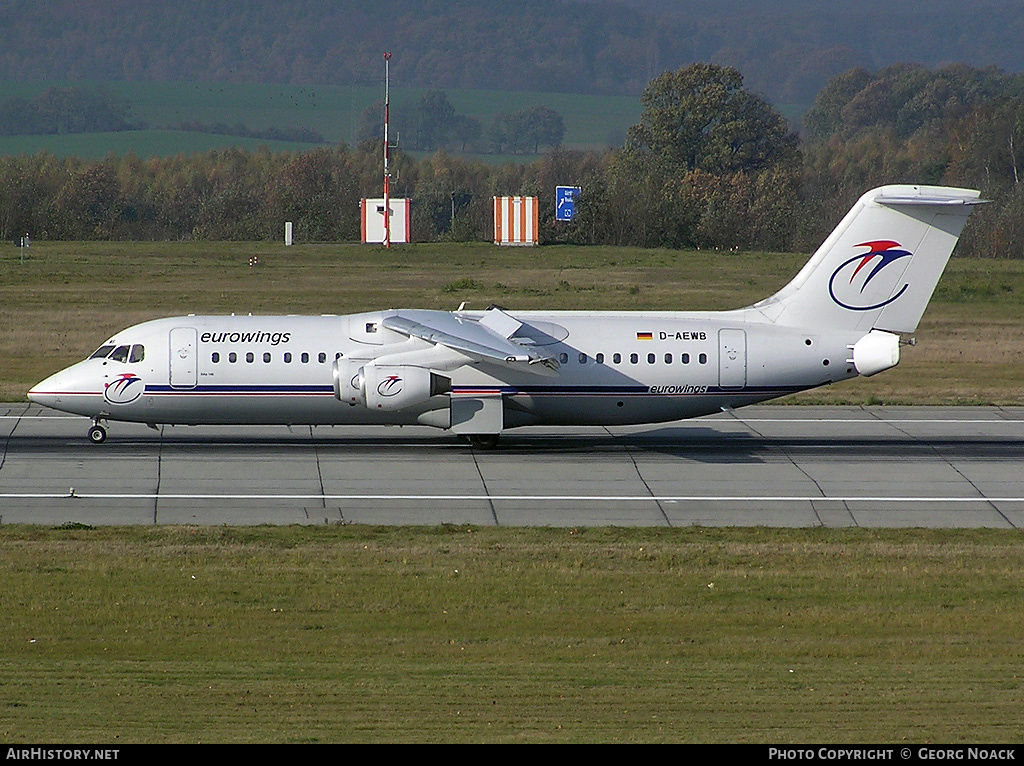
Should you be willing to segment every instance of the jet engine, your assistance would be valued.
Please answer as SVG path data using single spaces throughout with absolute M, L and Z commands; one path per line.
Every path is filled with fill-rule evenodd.
M 426 368 L 407 365 L 389 365 L 342 358 L 335 361 L 334 369 L 334 382 L 335 394 L 338 399 L 353 405 L 360 404 L 372 410 L 396 411 L 425 402 L 433 396 L 448 393 L 451 387 L 451 380 Z

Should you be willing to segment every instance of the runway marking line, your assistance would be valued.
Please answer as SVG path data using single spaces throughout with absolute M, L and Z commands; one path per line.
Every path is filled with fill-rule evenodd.
M 703 422 L 728 422 L 733 421 L 751 423 L 846 423 L 879 424 L 894 423 L 907 424 L 920 423 L 925 424 L 948 423 L 995 424 L 1024 425 L 1024 419 L 1002 418 L 960 418 L 954 419 L 932 418 L 882 418 L 875 416 L 851 418 L 744 418 L 738 414 L 731 418 L 725 418 L 719 415 L 711 415 L 684 421 L 655 424 L 651 426 L 659 426 L 671 425 L 675 427 L 697 426 Z M 45 420 L 89 420 L 78 416 L 47 415 L 29 414 L 27 415 L 0 415 L 0 420 L 24 420 L 28 419 Z M 228 424 L 207 426 L 213 428 L 261 428 L 288 427 L 269 424 Z M 316 428 L 347 428 L 353 426 L 339 425 L 320 425 Z M 195 428 L 191 425 L 178 426 L 171 425 L 170 427 Z M 124 422 L 125 426 L 141 424 Z M 305 424 L 294 426 L 304 428 Z M 366 428 L 366 425 L 354 427 Z
M 839 502 L 942 503 L 1024 503 L 1024 497 L 909 497 L 885 496 L 650 496 L 503 495 L 400 495 L 378 494 L 226 494 L 84 493 L 0 493 L 0 499 L 43 499 L 202 500 L 306 500 L 329 501 L 375 500 L 516 501 L 530 502 L 543 501 L 614 502 Z

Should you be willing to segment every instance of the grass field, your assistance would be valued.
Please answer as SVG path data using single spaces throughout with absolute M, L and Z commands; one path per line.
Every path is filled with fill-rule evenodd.
M 133 121 L 149 127 L 143 130 L 112 133 L 42 136 L 0 136 L 0 154 L 34 154 L 42 149 L 56 155 L 98 159 L 111 153 L 120 156 L 131 152 L 141 157 L 166 156 L 231 147 L 249 149 L 264 145 L 273 150 L 303 150 L 314 145 L 212 134 L 201 134 L 164 129 L 185 122 L 241 124 L 252 130 L 299 127 L 319 131 L 328 142 L 355 144 L 361 112 L 383 98 L 383 76 L 380 85 L 314 86 L 239 83 L 119 82 L 92 83 L 128 100 L 133 106 Z M 456 112 L 477 118 L 485 130 L 498 113 L 509 113 L 535 105 L 545 105 L 562 114 L 566 130 L 564 144 L 567 148 L 600 150 L 623 145 L 628 127 L 638 122 L 642 111 L 639 97 L 451 89 L 445 91 Z M 425 90 L 392 86 L 392 113 L 400 123 L 403 114 L 411 115 Z M 0 102 L 13 96 L 34 99 L 51 85 L 66 86 L 80 83 L 34 83 L 0 82 Z M 535 161 L 536 155 L 479 155 L 471 155 L 488 164 Z M 796 126 L 809 105 L 787 104 L 776 107 Z
M 1024 540 L 1019 533 L 993 530 L 527 529 L 318 527 L 314 528 L 0 528 L 0 680 L 0 742 L 106 743 L 161 742 L 497 742 L 1016 743 L 1024 736 L 1020 635 L 1024 632 Z M 39 378 L 93 351 L 112 331 L 146 318 L 195 312 L 338 313 L 390 306 L 481 307 L 495 301 L 509 308 L 721 309 L 747 304 L 784 285 L 806 258 L 800 255 L 561 247 L 499 249 L 489 244 L 377 247 L 262 243 L 36 243 L 23 264 L 15 247 L 0 256 L 0 399 L 19 399 Z M 1024 262 L 953 261 L 901 366 L 880 376 L 794 397 L 793 401 L 1022 403 Z
M 152 129 L 113 134 L 84 134 L 76 136 L 0 136 L 0 154 L 33 154 L 43 148 L 59 156 L 99 158 L 111 152 L 119 156 L 131 151 L 141 157 L 173 155 L 229 146 L 247 148 L 265 144 L 273 150 L 308 147 L 312 145 L 160 130 L 184 122 L 242 124 L 252 130 L 302 127 L 320 132 L 328 142 L 355 143 L 361 112 L 383 98 L 383 75 L 381 85 L 312 86 L 229 83 L 148 83 L 114 82 L 101 83 L 106 90 L 127 100 L 134 106 L 132 119 Z M 578 149 L 598 149 L 622 145 L 627 128 L 638 121 L 641 110 L 639 98 L 546 93 L 467 90 L 448 90 L 448 99 L 458 113 L 478 118 L 485 130 L 497 113 L 509 113 L 534 105 L 546 105 L 562 114 L 566 129 L 565 146 Z M 424 91 L 393 85 L 391 112 L 398 124 L 404 115 L 411 115 Z M 68 83 L 0 83 L 0 101 L 15 96 L 34 98 L 51 85 Z M 480 158 L 495 162 L 488 154 Z
M 344 313 L 391 307 L 455 309 L 463 300 L 480 309 L 494 302 L 511 309 L 727 309 L 746 305 L 768 295 L 787 282 L 805 261 L 805 255 L 752 253 L 735 254 L 601 247 L 499 248 L 489 244 L 421 244 L 384 249 L 359 245 L 300 245 L 289 248 L 277 243 L 91 243 L 35 242 L 23 265 L 18 247 L 0 253 L 0 400 L 19 401 L 30 387 L 45 376 L 95 350 L 112 332 L 145 319 L 191 313 Z M 900 366 L 874 378 L 851 381 L 782 401 L 839 403 L 1024 404 L 1024 263 L 1018 261 L 952 260 L 917 333 L 918 346 L 905 349 Z M 255 254 L 258 266 L 248 265 Z
M 263 147 L 273 152 L 288 151 L 300 151 L 312 148 L 312 144 L 288 141 L 271 140 L 172 130 L 140 130 L 116 132 L 75 134 L 54 136 L 0 136 L 0 155 L 33 155 L 43 150 L 59 157 L 67 156 L 88 159 L 100 159 L 109 155 L 122 156 L 133 154 L 139 157 L 162 157 L 183 154 L 197 154 L 230 147 L 253 151 Z
M 0 742 L 512 742 L 1017 743 L 1024 737 L 1020 636 L 1024 630 L 1024 540 L 1019 533 L 989 531 L 741 530 L 537 530 L 322 527 L 266 529 L 0 529 L 0 590 L 4 595 L 4 629 L 0 634 Z

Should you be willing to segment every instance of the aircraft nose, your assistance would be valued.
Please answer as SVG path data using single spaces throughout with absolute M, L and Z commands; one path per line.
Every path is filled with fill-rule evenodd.
M 59 401 L 60 394 L 63 393 L 63 385 L 61 381 L 61 373 L 57 373 L 46 378 L 35 385 L 32 389 L 27 392 L 27 397 L 31 402 L 46 406 L 53 406 L 55 401 Z
M 80 393 L 81 382 L 78 375 L 69 368 L 52 375 L 39 382 L 27 393 L 27 397 L 31 402 L 57 409 L 63 409 L 71 395 Z

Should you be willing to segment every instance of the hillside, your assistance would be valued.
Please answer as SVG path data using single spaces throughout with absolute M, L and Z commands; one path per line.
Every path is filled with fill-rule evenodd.
M 315 85 L 376 85 L 382 78 L 381 53 L 393 51 L 392 67 L 397 80 L 407 87 L 638 95 L 653 76 L 697 60 L 733 65 L 746 74 L 747 85 L 778 103 L 808 103 L 831 77 L 856 65 L 874 69 L 905 60 L 936 67 L 952 61 L 1024 72 L 1024 52 L 1018 44 L 1024 30 L 1024 9 L 1017 0 L 863 0 L 853 5 L 819 0 L 724 0 L 713 5 L 694 0 L 524 0 L 513 5 L 495 0 L 392 0 L 386 6 L 358 0 L 217 2 L 213 0 L 169 0 L 156 4 L 117 0 L 9 0 L 0 7 L 0 23 L 6 34 L 0 54 L 0 79 L 10 82 L 39 80 L 264 82 Z

